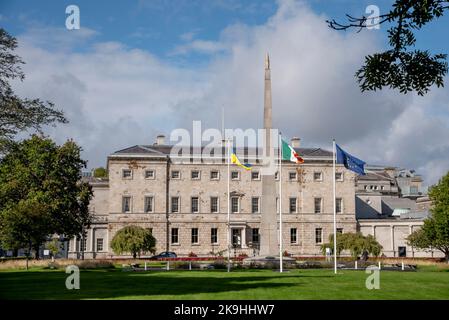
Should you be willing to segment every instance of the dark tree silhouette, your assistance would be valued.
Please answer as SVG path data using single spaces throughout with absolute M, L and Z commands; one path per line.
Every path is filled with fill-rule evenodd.
M 411 50 L 416 41 L 414 33 L 428 23 L 443 16 L 445 11 L 449 9 L 449 1 L 437 0 L 395 0 L 390 11 L 377 17 L 356 17 L 346 14 L 347 23 L 340 23 L 333 19 L 326 21 L 330 28 L 337 30 L 357 29 L 357 32 L 373 26 L 373 21 L 378 25 L 389 24 L 388 34 L 390 49 L 383 52 L 365 56 L 365 64 L 355 73 L 362 91 L 375 91 L 387 87 L 397 89 L 404 94 L 408 92 L 413 91 L 422 96 L 428 92 L 431 86 L 444 87 L 444 78 L 448 71 L 447 54 L 432 54 L 426 50 Z

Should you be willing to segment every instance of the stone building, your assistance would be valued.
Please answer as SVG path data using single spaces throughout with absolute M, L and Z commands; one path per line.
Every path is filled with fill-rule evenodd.
M 70 243 L 70 256 L 79 257 L 82 248 L 86 257 L 109 257 L 114 256 L 108 244 L 118 230 L 129 224 L 150 228 L 157 241 L 157 251 L 173 251 L 180 255 L 187 255 L 192 252 L 198 255 L 212 255 L 227 250 L 227 170 L 226 156 L 219 163 L 203 160 L 200 164 L 186 163 L 172 163 L 170 156 L 171 147 L 163 144 L 139 145 L 115 152 L 108 157 L 108 180 L 90 178 L 95 194 L 90 207 L 95 221 L 84 239 L 73 239 Z M 329 235 L 333 232 L 332 153 L 319 148 L 300 148 L 294 140 L 296 150 L 305 160 L 305 164 L 283 163 L 281 177 L 276 173 L 276 185 L 282 180 L 283 248 L 294 255 L 320 255 L 320 245 L 328 240 Z M 232 164 L 230 168 L 231 212 L 230 229 L 233 254 L 245 253 L 250 256 L 258 254 L 260 239 L 259 229 L 261 217 L 261 183 L 260 166 L 255 164 L 250 172 Z M 356 232 L 355 207 L 355 174 L 338 165 L 337 170 L 337 225 L 340 232 Z

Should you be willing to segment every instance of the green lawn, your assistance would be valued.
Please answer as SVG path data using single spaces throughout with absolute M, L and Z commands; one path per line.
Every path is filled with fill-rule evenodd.
M 282 274 L 269 270 L 235 271 L 228 273 L 222 270 L 208 271 L 171 271 L 123 272 L 119 269 L 111 270 L 81 270 L 80 282 L 81 290 L 66 290 L 65 285 L 66 274 L 60 270 L 33 269 L 29 271 L 7 270 L 0 271 L 0 299 L 7 299 L 204 299 L 449 299 L 449 272 L 430 268 L 425 268 L 416 272 L 380 271 L 380 290 L 369 290 L 364 287 L 367 274 L 363 271 L 339 271 L 339 275 L 334 275 L 332 270 L 323 269 L 311 270 L 294 270 Z

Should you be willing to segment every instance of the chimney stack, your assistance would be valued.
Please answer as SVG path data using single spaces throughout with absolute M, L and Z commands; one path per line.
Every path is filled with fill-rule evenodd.
M 161 134 L 156 137 L 156 141 L 155 145 L 165 145 L 165 135 Z
M 294 148 L 299 148 L 300 146 L 300 140 L 302 140 L 298 137 L 293 137 L 291 140 L 291 146 Z

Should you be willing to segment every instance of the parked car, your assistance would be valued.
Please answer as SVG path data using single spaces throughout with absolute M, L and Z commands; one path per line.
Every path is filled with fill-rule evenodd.
M 151 257 L 150 259 L 159 260 L 157 259 L 170 258 L 176 258 L 177 256 L 175 252 L 162 252 L 159 254 Z

